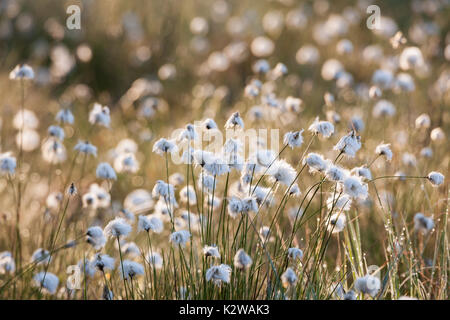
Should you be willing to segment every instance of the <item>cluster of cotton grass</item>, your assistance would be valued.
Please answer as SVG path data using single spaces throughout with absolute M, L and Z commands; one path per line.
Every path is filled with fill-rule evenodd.
M 434 109 L 428 114 L 409 107 L 416 93 L 424 95 L 423 81 L 429 86 L 444 105 L 448 105 L 448 67 L 433 79 L 430 54 L 424 55 L 420 33 L 432 32 L 420 24 L 405 37 L 391 18 L 383 17 L 380 30 L 374 31 L 379 44 L 363 46 L 351 41 L 350 29 L 358 25 L 364 11 L 364 1 L 340 14 L 327 12 L 330 3 L 324 1 L 307 10 L 283 0 L 283 9 L 266 11 L 260 22 L 265 34 L 256 36 L 244 17 L 230 16 L 229 3 L 220 0 L 213 3 L 211 22 L 205 17 L 193 17 L 190 22 L 192 53 L 204 57 L 197 70 L 199 82 L 192 92 L 194 113 L 176 121 L 184 125 L 170 135 L 176 120 L 163 129 L 155 118 L 170 107 L 161 96 L 164 82 L 177 77 L 175 64 L 161 65 L 157 80 L 137 79 L 120 100 L 116 109 L 91 101 L 88 113 L 75 116 L 71 107 L 61 107 L 43 136 L 39 134 L 40 117 L 27 106 L 26 91 L 33 89 L 34 70 L 26 64 L 16 66 L 9 77 L 19 85 L 21 107 L 11 121 L 16 132 L 9 150 L 0 152 L 0 173 L 6 185 L 1 196 L 14 216 L 7 220 L 0 255 L 0 296 L 6 298 L 115 299 L 350 299 L 446 298 L 448 293 L 448 191 L 442 171 L 448 168 L 447 120 Z M 224 112 L 218 108 L 229 90 L 203 81 L 205 77 L 227 72 L 244 61 L 251 61 L 251 72 L 234 106 Z M 316 76 L 303 80 L 276 56 L 277 42 L 285 32 L 302 33 L 310 24 L 313 39 L 289 55 L 300 67 Z M 245 137 L 246 129 L 273 128 L 280 131 L 280 148 L 273 150 L 269 142 L 259 138 L 251 152 Z M 210 23 L 224 23 L 232 40 L 221 50 L 210 50 Z M 352 57 L 361 57 L 374 71 L 363 79 L 356 80 Z M 306 98 L 314 89 L 314 81 L 325 83 L 326 91 L 320 97 L 318 105 L 307 105 Z M 33 189 L 42 187 L 33 176 L 38 171 L 45 177 L 46 195 L 33 199 Z M 227 137 L 219 149 L 209 150 L 204 142 L 219 134 Z M 43 212 L 25 225 L 20 219 L 38 206 Z M 123 112 L 146 125 L 125 124 Z M 66 270 L 74 265 L 78 282 L 72 287 L 73 274 Z M 199 106 L 211 99 L 212 108 L 203 112 Z M 247 32 L 251 40 L 240 37 Z

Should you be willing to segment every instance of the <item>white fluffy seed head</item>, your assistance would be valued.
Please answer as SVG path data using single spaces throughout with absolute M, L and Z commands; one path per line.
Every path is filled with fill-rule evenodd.
M 96 173 L 97 178 L 101 179 L 112 180 L 117 180 L 117 176 L 114 170 L 109 163 L 105 162 L 101 163 L 97 166 Z
M 227 121 L 225 125 L 225 128 L 228 129 L 244 129 L 244 123 L 239 113 L 240 112 L 234 112 Z
M 239 249 L 235 255 L 233 261 L 234 261 L 234 265 L 237 269 L 241 269 L 241 270 L 249 268 L 253 262 L 251 258 L 243 249 Z
M 39 248 L 33 252 L 31 259 L 31 262 L 44 265 L 48 264 L 51 260 L 51 256 L 49 251 L 41 248 Z
M 9 79 L 14 80 L 19 80 L 23 79 L 25 80 L 29 80 L 33 79 L 35 75 L 33 70 L 29 65 L 25 64 L 19 64 L 10 72 L 9 77 Z
M 270 175 L 270 179 L 275 182 L 275 181 L 285 185 L 289 187 L 294 181 L 296 177 L 296 172 L 294 168 L 284 160 L 276 160 L 268 170 L 268 174 Z
M 328 179 L 332 181 L 343 181 L 348 175 L 348 171 L 338 166 L 331 163 L 329 163 L 327 169 L 325 170 L 325 174 Z
M 355 289 L 360 292 L 365 294 L 369 294 L 370 296 L 375 297 L 379 291 L 381 286 L 380 279 L 377 277 L 370 275 L 366 275 L 363 277 L 358 278 L 355 282 Z
M 341 194 L 340 196 L 333 194 L 331 195 L 330 195 L 326 202 L 327 204 L 327 208 L 330 210 L 334 209 L 340 211 L 346 211 L 350 210 L 352 202 L 352 200 L 349 195 L 345 194 Z
M 88 228 L 86 235 L 87 237 L 86 242 L 93 246 L 95 250 L 98 250 L 104 247 L 106 243 L 106 238 L 103 231 L 100 227 L 96 226 L 95 226 Z
M 334 133 L 334 126 L 331 122 L 325 121 L 319 121 L 319 120 L 318 116 L 313 123 L 310 126 L 308 130 L 314 134 L 321 134 L 323 137 L 328 138 Z
M 344 229 L 346 222 L 346 217 L 344 213 L 341 212 L 333 214 L 330 218 L 330 222 L 328 226 L 328 231 L 334 233 L 338 233 L 344 230 Z
M 434 222 L 432 217 L 427 217 L 422 213 L 416 213 L 414 217 L 414 224 L 415 230 L 421 232 L 425 234 L 429 233 L 434 227 Z
M 0 175 L 10 174 L 14 174 L 16 167 L 16 158 L 12 156 L 11 152 L 0 153 Z
M 216 285 L 220 285 L 223 283 L 229 283 L 230 281 L 231 271 L 231 267 L 225 264 L 223 264 L 216 266 L 212 266 L 211 268 L 207 269 L 205 277 L 207 281 L 211 281 Z
M 361 141 L 360 136 L 356 134 L 356 132 L 352 130 L 351 132 L 341 138 L 335 146 L 334 145 L 334 150 L 335 150 L 339 151 L 345 155 L 350 157 L 354 157 L 355 156 L 357 151 L 361 148 Z
M 443 130 L 439 127 L 435 128 L 430 132 L 430 137 L 432 141 L 436 142 L 440 142 L 444 140 L 446 136 Z
M 154 143 L 152 151 L 161 156 L 167 153 L 174 153 L 178 151 L 178 147 L 177 146 L 173 140 L 169 140 L 162 138 L 157 141 Z
M 347 176 L 343 181 L 344 193 L 351 197 L 352 198 L 357 198 L 363 200 L 367 198 L 368 194 L 368 189 L 367 185 L 362 182 L 361 178 L 353 176 Z
M 126 221 L 125 219 L 121 218 L 115 218 L 115 219 L 109 222 L 104 229 L 104 232 L 106 236 L 111 237 L 118 237 L 122 236 L 125 237 L 131 232 L 132 228 Z
M 152 252 L 148 254 L 146 258 L 151 267 L 157 269 L 161 269 L 163 266 L 163 259 L 161 255 L 157 252 Z
M 190 239 L 191 235 L 189 231 L 185 230 L 182 230 L 174 232 L 170 235 L 170 237 L 169 241 L 175 245 L 180 245 L 178 246 L 184 247 L 186 244 Z
M 287 268 L 285 272 L 281 275 L 281 279 L 283 286 L 283 287 L 287 288 L 291 286 L 294 286 L 297 282 L 298 278 L 296 274 L 291 268 Z
M 13 258 L 10 252 L 6 251 L 0 253 L 0 274 L 11 274 L 15 272 L 15 263 Z
M 303 257 L 303 251 L 300 249 L 296 247 L 293 247 L 288 249 L 288 257 L 293 260 L 301 260 Z
M 431 120 L 428 114 L 423 113 L 417 117 L 415 121 L 415 125 L 417 129 L 425 128 L 429 128 L 431 124 Z
M 299 147 L 302 145 L 303 141 L 302 132 L 305 130 L 301 129 L 303 130 L 292 132 L 287 132 L 284 136 L 284 144 L 289 146 L 291 148 Z
M 79 151 L 77 152 L 83 153 L 87 155 L 93 155 L 95 158 L 97 155 L 97 148 L 93 145 L 91 144 L 87 141 L 79 141 L 75 147 L 74 146 L 74 150 Z
M 303 159 L 303 164 L 307 164 L 310 169 L 310 172 L 322 172 L 326 170 L 328 165 L 328 164 L 325 160 L 322 155 L 315 153 L 310 153 Z
M 89 121 L 92 125 L 97 124 L 105 127 L 109 127 L 111 119 L 110 118 L 110 112 L 109 108 L 98 103 L 95 103 L 92 110 L 90 111 L 89 116 Z
M 236 197 L 231 197 L 228 201 L 228 214 L 233 218 L 235 218 L 243 212 L 243 204 L 242 200 Z
M 124 260 L 120 267 L 121 269 L 120 274 L 122 278 L 123 276 L 126 280 L 131 279 L 132 279 L 137 276 L 145 274 L 144 273 L 144 267 L 140 264 L 134 261 L 128 260 Z M 123 269 L 123 274 L 122 272 Z
M 390 147 L 390 144 L 382 144 L 384 143 L 380 144 L 376 147 L 375 152 L 377 155 L 381 155 L 385 157 L 387 161 L 391 161 L 392 159 L 393 154 Z
M 209 246 L 207 245 L 203 247 L 203 253 L 206 257 L 219 258 L 221 257 L 217 247 L 215 246 Z
M 370 169 L 365 166 L 360 166 L 362 167 L 357 167 L 353 168 L 350 172 L 351 175 L 354 175 L 360 177 L 364 180 L 370 180 L 372 179 L 372 175 Z
M 394 105 L 389 101 L 383 99 L 378 101 L 375 105 L 373 109 L 372 114 L 375 118 L 386 117 L 393 117 L 396 113 L 396 109 Z
M 33 278 L 37 287 L 42 287 L 47 292 L 51 294 L 55 294 L 59 283 L 59 280 L 57 276 L 52 273 L 43 271 L 36 274 Z
M 106 254 L 97 253 L 91 261 L 93 265 L 101 271 L 103 271 L 106 269 L 110 270 L 114 270 L 115 266 L 115 259 Z
M 55 117 L 55 120 L 62 124 L 73 124 L 74 122 L 74 117 L 72 113 L 69 109 L 63 109 L 59 110 Z
M 438 172 L 434 171 L 433 171 L 429 173 L 427 177 L 428 179 L 434 187 L 438 187 L 439 186 L 443 183 L 445 178 L 444 175 Z

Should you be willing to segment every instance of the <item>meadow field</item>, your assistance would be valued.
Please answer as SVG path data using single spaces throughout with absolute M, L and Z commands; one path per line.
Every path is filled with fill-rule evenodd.
M 449 252 L 450 94 L 450 0 L 377 1 L 287 0 L 77 0 L 1 0 L 0 13 L 0 299 L 125 300 L 447 300 L 449 292 L 450 256 Z

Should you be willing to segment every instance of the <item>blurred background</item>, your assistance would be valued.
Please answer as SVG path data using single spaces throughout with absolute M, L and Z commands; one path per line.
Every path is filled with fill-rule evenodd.
M 281 61 L 298 77 L 292 76 L 293 95 L 302 97 L 310 105 L 318 106 L 322 100 L 322 94 L 311 95 L 311 90 L 321 90 L 324 81 L 312 73 L 312 69 L 299 66 L 294 53 L 306 43 L 322 46 L 319 60 L 323 61 L 335 55 L 332 44 L 342 35 L 351 35 L 356 53 L 344 56 L 341 62 L 347 65 L 356 82 L 369 79 L 377 65 L 366 58 L 382 53 L 387 43 L 378 40 L 393 36 L 398 29 L 420 47 L 432 64 L 443 59 L 445 44 L 450 41 L 448 36 L 450 10 L 447 0 L 436 1 L 424 0 L 343 1 L 247 0 L 193 0 L 189 1 L 159 0 L 58 1 L 54 0 L 2 0 L 0 6 L 0 69 L 6 75 L 17 63 L 26 62 L 35 68 L 37 83 L 49 90 L 49 94 L 61 103 L 71 104 L 75 96 L 115 106 L 137 78 L 154 80 L 152 90 L 166 101 L 171 108 L 189 108 L 192 102 L 191 97 L 186 96 L 196 85 L 205 84 L 224 87 L 227 105 L 231 105 L 239 99 L 248 77 L 252 75 L 251 64 L 258 58 L 248 50 L 253 39 L 258 36 L 266 36 L 274 42 L 273 54 L 268 59 L 273 65 Z M 381 32 L 368 32 L 366 25 L 366 8 L 372 4 L 379 5 L 383 19 Z M 81 10 L 81 30 L 68 30 L 66 7 L 77 4 Z M 358 55 L 369 45 L 381 47 L 366 53 L 365 59 Z

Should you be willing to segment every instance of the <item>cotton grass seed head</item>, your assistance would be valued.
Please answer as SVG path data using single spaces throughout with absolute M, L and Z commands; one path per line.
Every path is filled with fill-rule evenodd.
M 204 190 L 208 192 L 211 192 L 216 189 L 217 183 L 219 181 L 212 176 L 202 171 L 199 176 L 198 179 L 198 186 L 199 190 Z
M 99 163 L 96 169 L 96 174 L 97 178 L 101 179 L 110 180 L 117 180 L 117 176 L 114 170 L 109 163 L 105 162 Z
M 113 271 L 115 267 L 115 259 L 106 254 L 97 253 L 91 261 L 93 265 L 101 271 L 104 271 L 105 269 Z
M 63 124 L 73 124 L 74 122 L 74 117 L 70 109 L 63 109 L 59 110 L 55 117 L 55 120 L 60 123 Z
M 251 258 L 243 249 L 239 249 L 236 253 L 233 260 L 235 268 L 242 270 L 249 268 L 253 262 Z
M 53 164 L 57 164 L 61 163 L 65 161 L 67 157 L 67 154 L 65 146 L 58 139 L 52 138 L 50 138 L 44 142 L 41 147 L 43 159 L 47 162 Z
M 122 252 L 124 255 L 130 258 L 136 258 L 140 256 L 141 256 L 141 251 L 140 249 L 135 242 L 126 242 L 121 246 Z
M 356 132 L 352 130 L 351 132 L 341 138 L 338 142 L 334 147 L 333 149 L 339 151 L 345 155 L 349 157 L 353 157 L 355 156 L 357 151 L 361 148 L 361 140 L 360 136 L 356 134 Z
M 309 153 L 303 160 L 303 164 L 307 164 L 310 169 L 310 172 L 314 173 L 315 172 L 323 172 L 327 169 L 328 165 L 327 160 L 326 162 L 322 155 L 315 153 Z
M 418 129 L 425 128 L 425 129 L 430 127 L 431 123 L 431 120 L 428 114 L 423 113 L 416 118 L 415 123 L 415 127 Z
M 98 103 L 95 103 L 92 110 L 90 111 L 89 116 L 89 121 L 92 125 L 97 124 L 101 126 L 108 127 L 110 126 L 111 119 L 110 118 L 110 112 L 109 108 Z
M 86 241 L 91 245 L 93 246 L 95 250 L 98 250 L 104 247 L 106 243 L 106 238 L 104 235 L 103 231 L 100 227 L 96 226 L 95 226 L 88 228 L 87 234 L 86 232 L 87 237 Z
M 161 255 L 157 252 L 152 252 L 147 255 L 146 259 L 152 268 L 158 269 L 162 269 L 163 267 L 163 259 Z
M 63 141 L 65 136 L 64 129 L 58 126 L 54 125 L 53 125 L 49 127 L 47 131 L 48 131 L 49 136 L 53 137 L 61 141 Z
M 10 252 L 6 251 L 0 253 L 0 274 L 11 274 L 15 272 L 15 264 L 14 259 L 11 254 Z
M 121 218 L 115 218 L 115 219 L 109 222 L 104 229 L 104 232 L 106 236 L 111 237 L 121 237 L 119 236 L 125 237 L 131 232 L 132 228 L 126 221 L 125 219 Z
M 203 255 L 204 253 L 205 257 L 209 257 L 216 258 L 220 259 L 220 254 L 217 247 L 215 246 L 209 246 L 207 245 L 203 247 Z
M 351 197 L 352 198 L 357 198 L 363 200 L 367 198 L 368 194 L 368 189 L 367 185 L 362 182 L 361 178 L 353 176 L 349 176 L 344 179 L 343 183 L 344 189 L 344 193 Z
M 296 172 L 294 168 L 284 160 L 276 160 L 269 169 L 268 172 L 270 179 L 274 182 L 278 182 L 287 186 L 290 187 L 291 183 L 292 185 L 296 176 Z
M 14 80 L 29 80 L 33 79 L 35 75 L 33 70 L 29 65 L 25 64 L 19 64 L 10 72 L 9 77 L 9 79 Z
M 115 158 L 114 162 L 114 166 L 115 170 L 119 173 L 136 173 L 139 169 L 139 164 L 134 153 L 121 153 Z
M 162 156 L 166 154 L 167 153 L 174 153 L 178 151 L 178 147 L 177 146 L 173 140 L 169 140 L 162 138 L 155 142 L 153 146 L 153 150 L 152 151 L 157 154 Z
M 49 263 L 51 259 L 50 251 L 40 248 L 33 252 L 31 259 L 31 262 L 39 264 L 45 265 Z
M 372 175 L 370 169 L 365 166 L 360 166 L 362 167 L 356 167 L 351 170 L 350 173 L 352 175 L 358 176 L 364 180 L 370 180 L 372 179 Z
M 442 128 L 438 127 L 436 128 L 434 128 L 430 133 L 430 137 L 432 141 L 437 142 L 443 142 L 441 141 L 445 140 L 446 136 Z
M 230 168 L 228 164 L 226 162 L 220 155 L 214 155 L 210 160 L 204 164 L 203 169 L 212 176 L 220 176 L 226 173 L 230 172 Z
M 87 141 L 79 141 L 74 148 L 74 150 L 87 155 L 93 155 L 95 158 L 97 155 L 97 148 L 93 145 L 91 144 Z
M 285 272 L 281 275 L 281 280 L 284 288 L 287 288 L 293 286 L 297 283 L 298 278 L 296 274 L 291 268 L 287 268 Z
M 256 198 L 252 196 L 242 199 L 243 210 L 242 208 L 242 213 L 256 212 L 258 211 L 258 204 Z
M 202 127 L 206 130 L 217 129 L 218 127 L 214 120 L 209 118 L 207 119 L 205 119 L 202 123 Z
M 161 233 L 163 230 L 163 223 L 161 219 L 154 215 L 147 215 L 149 216 L 140 215 L 138 219 L 138 231 L 144 231 L 148 232 L 151 231 L 155 233 Z
M 208 269 L 207 269 L 205 277 L 207 281 L 212 281 L 214 284 L 219 286 L 223 283 L 229 283 L 230 281 L 231 271 L 231 267 L 225 264 L 222 264 L 217 266 L 213 266 Z
M 365 294 L 369 294 L 370 296 L 374 297 L 378 294 L 381 285 L 380 280 L 378 277 L 374 276 L 368 274 L 363 277 L 357 278 L 355 282 L 355 289 L 360 292 Z
M 244 123 L 241 117 L 239 112 L 234 112 L 226 122 L 225 127 L 227 129 L 244 129 Z
M 420 232 L 424 234 L 428 234 L 434 227 L 434 222 L 432 217 L 427 217 L 422 213 L 416 213 L 414 217 L 414 226 L 415 230 Z
M 389 101 L 382 99 L 377 102 L 374 107 L 372 113 L 372 115 L 376 118 L 387 117 L 385 118 L 393 117 L 396 113 L 396 107 Z
M 303 141 L 302 132 L 305 130 L 301 129 L 303 130 L 292 132 L 287 132 L 284 136 L 284 144 L 289 146 L 291 148 L 299 147 L 302 145 Z
M 121 271 L 120 273 L 121 277 L 123 277 L 127 280 L 131 280 L 137 276 L 143 275 L 144 273 L 144 267 L 139 263 L 134 261 L 128 260 L 124 260 L 120 267 L 123 271 L 123 275 Z
M 183 247 L 187 244 L 190 240 L 191 235 L 189 231 L 185 230 L 181 230 L 179 231 L 173 232 L 170 236 L 169 240 L 172 244 Z
M 325 169 L 325 174 L 328 179 L 332 181 L 342 181 L 349 175 L 348 171 L 338 166 L 331 163 L 329 163 L 326 170 Z
M 300 249 L 296 247 L 293 247 L 288 249 L 288 257 L 293 260 L 301 260 L 303 257 L 303 251 Z
M 349 211 L 351 207 L 352 201 L 351 197 L 349 195 L 345 194 L 341 194 L 340 196 L 336 194 L 331 194 L 333 195 L 330 195 L 326 202 L 327 204 L 327 208 L 330 210 L 334 209 L 340 211 Z
M 357 298 L 357 294 L 352 290 L 350 290 L 344 294 L 343 299 L 346 300 L 356 300 Z
M 6 152 L 4 153 L 0 153 L 0 173 L 1 175 L 10 174 L 10 175 L 14 174 L 16 167 L 16 158 L 12 156 L 12 152 Z
M 35 282 L 35 286 L 38 287 L 42 287 L 47 292 L 51 294 L 55 294 L 59 283 L 59 280 L 57 276 L 52 273 L 48 272 L 38 272 L 33 278 Z
M 431 171 L 427 176 L 428 179 L 434 187 L 438 187 L 439 186 L 443 183 L 445 178 L 444 175 L 438 172 L 434 171 Z
M 386 144 L 382 143 L 383 144 L 380 144 L 376 147 L 375 152 L 377 155 L 381 155 L 385 157 L 387 161 L 391 161 L 392 159 L 393 154 L 390 147 L 390 144 Z
M 332 123 L 327 121 L 319 121 L 319 118 L 317 117 L 308 129 L 308 130 L 314 134 L 319 134 L 326 138 L 329 138 L 334 132 L 334 127 Z
M 240 215 L 243 211 L 243 205 L 242 200 L 236 197 L 232 197 L 228 199 L 228 208 L 227 206 L 228 214 L 233 218 L 235 218 Z
M 300 189 L 297 183 L 295 183 L 291 186 L 293 187 L 290 187 L 289 191 L 289 195 L 294 197 L 298 197 L 302 194 L 301 193 Z
M 338 233 L 344 230 L 344 229 L 346 222 L 346 217 L 344 213 L 339 212 L 339 213 L 334 214 L 330 217 L 330 221 L 328 227 L 328 231 L 334 233 Z

